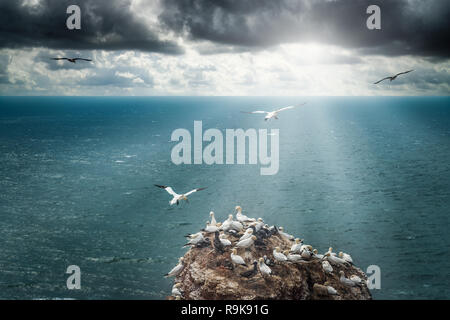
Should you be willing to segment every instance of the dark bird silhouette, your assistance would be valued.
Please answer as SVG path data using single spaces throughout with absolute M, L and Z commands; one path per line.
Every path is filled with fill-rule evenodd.
M 213 241 L 215 250 L 222 254 L 224 253 L 224 247 L 221 241 L 220 240 L 219 235 L 219 231 L 217 231 L 215 232 L 214 243 Z
M 72 63 L 76 63 L 77 60 L 87 61 L 91 61 L 93 60 L 82 58 L 67 58 L 63 57 L 65 58 L 50 58 L 53 60 L 66 60 Z
M 257 261 L 254 261 L 253 263 L 253 267 L 250 269 L 241 273 L 240 275 L 244 277 L 249 278 L 253 276 L 257 273 Z
M 393 76 L 389 76 L 382 79 L 374 83 L 375 84 L 377 84 L 385 80 L 389 79 L 391 81 L 395 80 L 399 75 L 406 74 L 411 72 L 415 70 L 410 70 L 408 71 L 402 72 L 397 74 Z

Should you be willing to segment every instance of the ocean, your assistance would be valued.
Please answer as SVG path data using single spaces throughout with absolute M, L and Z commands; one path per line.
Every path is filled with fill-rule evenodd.
M 186 251 L 184 234 L 196 232 L 206 224 L 211 209 L 219 220 L 225 220 L 238 204 L 249 217 L 261 217 L 270 225 L 283 226 L 287 232 L 304 239 L 323 253 L 330 247 L 351 254 L 356 265 L 365 271 L 369 265 L 378 265 L 381 271 L 381 288 L 372 290 L 375 299 L 450 299 L 450 263 L 447 256 L 450 251 L 449 221 L 450 207 L 450 97 L 98 97 L 0 97 L 0 299 L 164 299 L 170 292 L 173 280 L 163 277 Z M 195 120 L 202 120 L 203 129 L 279 129 L 279 172 L 275 175 L 260 175 L 260 165 L 174 165 L 171 160 L 171 134 L 175 129 L 184 128 L 192 132 Z M 169 194 L 152 184 L 168 185 L 183 193 L 194 187 L 208 187 L 177 206 L 169 206 Z M 243 114 L 239 111 L 268 110 L 303 102 L 308 105 L 280 113 L 279 120 L 265 122 L 262 115 Z M 66 268 L 75 264 L 81 268 L 81 290 L 68 290 Z

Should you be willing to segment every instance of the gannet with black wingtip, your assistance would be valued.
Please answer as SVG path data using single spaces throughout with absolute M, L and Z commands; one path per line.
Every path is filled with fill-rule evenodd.
M 295 237 L 291 235 L 284 232 L 284 228 L 283 227 L 279 227 L 278 230 L 279 234 L 283 237 L 291 241 L 294 241 Z
M 375 84 L 377 84 L 385 80 L 389 79 L 391 83 L 394 80 L 400 75 L 406 74 L 411 72 L 415 70 L 407 70 L 409 71 L 402 72 L 395 75 L 386 77 L 374 83 Z
M 53 60 L 66 60 L 72 63 L 76 63 L 77 60 L 78 62 L 78 60 L 91 62 L 93 60 L 89 59 L 81 58 L 76 57 L 78 58 L 68 58 L 65 57 L 61 58 L 50 58 Z
M 257 219 L 247 217 L 246 215 L 242 214 L 242 208 L 240 206 L 236 206 L 235 208 L 236 214 L 236 218 L 239 222 L 243 223 L 248 222 L 255 222 L 256 220 Z
M 236 243 L 235 247 L 240 248 L 248 248 L 253 245 L 255 240 L 257 239 L 255 235 L 254 237 L 253 234 L 251 237 L 240 241 L 237 243 Z
M 290 253 L 289 250 L 285 250 L 284 253 L 288 260 L 288 261 L 295 262 L 299 262 L 303 260 L 301 256 L 301 255 L 294 253 Z
M 341 265 L 348 264 L 345 260 L 340 258 L 336 256 L 331 255 L 328 251 L 324 256 L 328 261 L 336 265 Z
M 182 247 L 191 246 L 195 246 L 200 243 L 204 241 L 205 241 L 205 239 L 202 233 L 201 233 L 196 236 L 189 239 L 188 243 L 187 243 Z
M 213 210 L 212 212 L 211 210 L 210 215 L 211 220 L 210 223 L 211 225 L 216 226 L 217 224 L 217 222 L 215 218 Z
M 177 283 L 173 285 L 171 293 L 173 294 L 171 295 L 175 297 L 177 296 L 181 297 L 182 295 L 181 289 L 180 288 L 182 284 L 181 283 Z
M 353 264 L 353 262 L 352 258 L 349 254 L 341 252 L 339 252 L 338 257 L 342 259 L 349 263 Z
M 184 267 L 183 260 L 184 262 L 184 258 L 182 257 L 179 258 L 179 263 L 168 273 L 163 277 L 169 277 L 176 276 L 180 274 Z
M 273 256 L 276 261 L 283 262 L 287 261 L 287 257 L 282 253 L 280 247 L 275 247 L 275 249 L 273 251 Z
M 217 225 L 212 225 L 207 223 L 205 228 L 201 230 L 207 233 L 215 233 L 215 232 L 220 230 L 221 223 L 217 223 Z
M 188 238 L 192 239 L 197 237 L 203 234 L 201 231 L 193 234 L 188 234 L 184 236 L 187 238 Z
M 259 258 L 259 268 L 260 272 L 264 275 L 270 275 L 272 271 L 265 263 L 264 260 L 264 258 Z
M 313 252 L 312 257 L 316 259 L 323 259 L 324 257 L 324 255 L 320 254 L 318 254 L 318 250 L 317 249 L 313 249 Z
M 219 236 L 221 242 L 224 247 L 229 246 L 233 245 L 232 244 L 231 241 L 225 238 L 225 234 L 221 234 L 220 237 Z
M 230 256 L 233 263 L 239 265 L 245 265 L 246 267 L 246 264 L 244 260 L 241 256 L 237 255 L 237 249 L 233 248 Z
M 290 252 L 295 253 L 299 253 L 301 252 L 301 248 L 303 244 L 302 241 L 304 240 L 297 238 L 296 237 L 295 242 L 291 247 Z
M 206 189 L 207 188 L 197 188 L 190 191 L 184 194 L 179 194 L 175 193 L 173 189 L 171 187 L 167 186 L 157 185 L 155 184 L 156 187 L 161 188 L 165 190 L 171 195 L 173 196 L 172 200 L 169 203 L 170 205 L 179 204 L 179 201 L 184 200 L 187 202 L 189 202 L 187 197 L 191 194 L 196 192 L 199 191 Z
M 331 273 L 333 272 L 333 268 L 332 267 L 328 261 L 324 260 L 323 262 L 322 260 L 322 266 L 323 270 L 327 273 Z
M 328 250 L 324 255 L 325 257 L 326 253 L 330 253 L 330 255 L 335 256 L 336 256 L 336 252 L 335 254 L 332 250 L 334 249 L 331 247 L 330 246 Z
M 239 240 L 240 241 L 250 238 L 253 234 L 253 229 L 249 228 L 247 229 L 246 230 Z
M 347 286 L 348 286 L 352 287 L 356 285 L 357 284 L 353 281 L 345 277 L 345 275 L 344 271 L 341 270 L 339 273 L 340 275 L 340 279 L 339 279 L 341 283 Z
M 282 108 L 272 111 L 263 111 L 259 110 L 251 112 L 247 112 L 241 111 L 242 113 L 255 114 L 266 114 L 264 120 L 267 121 L 271 119 L 278 119 L 278 114 L 282 111 L 288 110 L 300 106 L 307 104 L 305 103 L 295 106 L 290 106 Z

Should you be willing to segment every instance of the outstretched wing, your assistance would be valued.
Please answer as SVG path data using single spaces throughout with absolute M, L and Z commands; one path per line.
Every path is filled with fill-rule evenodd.
M 53 60 L 68 60 L 68 58 L 50 58 Z
M 91 61 L 93 60 L 82 58 L 76 58 L 73 60 L 82 60 L 87 61 Z
M 375 84 L 377 84 L 383 81 L 392 78 L 390 77 L 386 77 L 374 83 Z
M 206 187 L 204 188 L 200 188 L 194 189 L 190 191 L 189 192 L 184 194 L 186 196 L 187 196 L 198 191 L 200 191 L 206 189 Z
M 274 111 L 277 113 L 285 110 L 286 110 L 294 108 L 294 106 L 289 106 L 287 107 L 282 108 Z
M 249 112 L 241 111 L 242 113 L 253 114 L 266 114 L 269 112 L 265 111 L 257 111 Z
M 178 194 L 175 193 L 171 187 L 167 186 L 157 185 L 155 183 L 155 186 L 166 190 L 169 194 L 173 196 L 177 196 Z
M 397 74 L 396 76 L 403 75 L 401 74 L 406 74 L 411 72 L 415 70 L 407 70 L 409 71 L 402 72 Z

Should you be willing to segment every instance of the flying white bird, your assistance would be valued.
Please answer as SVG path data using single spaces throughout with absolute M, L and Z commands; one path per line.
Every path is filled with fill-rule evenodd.
M 156 187 L 164 189 L 171 195 L 173 196 L 172 200 L 168 203 L 170 203 L 170 205 L 179 204 L 179 201 L 184 200 L 189 203 L 188 199 L 187 197 L 191 194 L 205 189 L 207 188 L 200 188 L 194 189 L 184 194 L 179 194 L 175 193 L 171 187 L 167 186 L 157 185 L 155 184 Z
M 389 79 L 391 81 L 395 80 L 399 75 L 406 74 L 411 72 L 415 70 L 410 70 L 408 71 L 402 72 L 397 74 L 393 76 L 389 76 L 382 79 L 374 83 L 375 84 L 377 84 L 385 80 Z
M 246 112 L 242 111 L 242 113 L 257 114 L 266 114 L 264 120 L 267 121 L 273 118 L 276 119 L 278 119 L 278 113 L 282 111 L 295 108 L 295 107 L 304 105 L 307 103 L 305 103 L 295 106 L 290 106 L 279 109 L 272 111 L 259 111 L 261 110 L 250 112 Z

